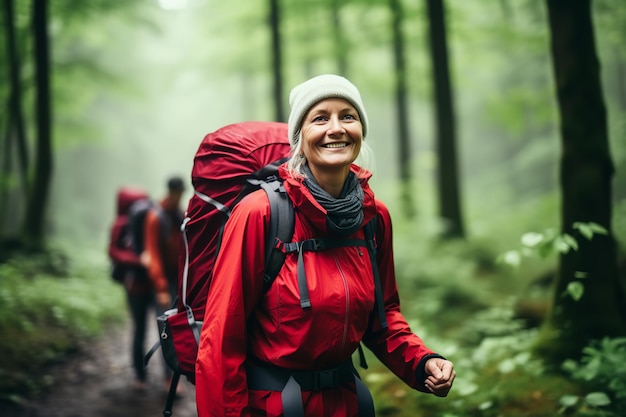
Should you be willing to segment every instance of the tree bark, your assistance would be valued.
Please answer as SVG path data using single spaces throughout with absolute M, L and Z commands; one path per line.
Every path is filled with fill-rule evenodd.
M 48 0 L 33 0 L 32 26 L 34 35 L 34 52 L 36 93 L 35 106 L 37 134 L 36 138 L 35 161 L 33 179 L 29 192 L 23 230 L 28 245 L 37 249 L 42 248 L 45 240 L 45 225 L 52 170 L 52 138 L 49 47 L 49 40 L 47 31 L 48 11 Z
M 591 340 L 626 335 L 626 300 L 619 281 L 615 243 L 611 226 L 611 182 L 614 171 L 609 148 L 606 111 L 600 83 L 599 61 L 596 52 L 589 0 L 547 0 L 553 65 L 560 116 L 560 129 L 562 144 L 560 175 L 562 203 L 561 214 L 562 219 L 561 230 L 576 237 L 580 244 L 579 249 L 562 255 L 553 297 L 553 306 L 546 322 L 538 346 L 539 352 L 560 364 L 564 358 L 578 358 L 582 350 Z M 594 235 L 591 241 L 576 234 L 572 226 L 576 222 L 594 222 L 606 227 L 610 236 Z M 568 285 L 577 280 L 584 285 L 584 293 L 577 302 L 567 294 Z M 587 278 L 576 278 L 582 272 Z
M 270 0 L 270 26 L 272 43 L 271 48 L 272 59 L 273 87 L 275 110 L 275 121 L 285 121 L 283 101 L 282 84 L 282 52 L 280 34 L 280 11 L 279 0 Z
M 415 214 L 414 203 L 412 197 L 413 194 L 411 184 L 412 177 L 411 170 L 411 151 L 408 118 L 407 91 L 407 75 L 404 45 L 405 42 L 402 30 L 403 12 L 400 0 L 390 0 L 390 6 L 392 17 L 393 51 L 394 55 L 394 62 L 395 94 L 397 110 L 398 142 L 398 152 L 399 174 L 401 189 L 401 195 L 400 197 L 402 209 L 406 217 L 411 219 Z
M 6 20 L 5 24 L 7 45 L 7 58 L 9 77 L 9 83 L 10 91 L 9 95 L 8 112 L 6 144 L 8 151 L 12 149 L 10 143 L 15 140 L 17 152 L 18 170 L 22 183 L 22 190 L 26 198 L 28 186 L 28 150 L 26 144 L 26 137 L 22 107 L 22 91 L 20 71 L 20 62 L 16 44 L 14 12 L 14 4 L 13 0 L 4 0 L 3 3 Z M 10 158 L 7 154 L 5 157 Z
M 445 16 L 445 11 L 443 0 L 427 0 L 427 4 L 429 23 L 429 48 L 431 54 L 435 94 L 436 144 L 438 160 L 437 169 L 439 208 L 439 213 L 445 224 L 443 236 L 448 237 L 464 237 L 464 230 L 460 198 L 460 191 L 456 143 L 456 125 L 453 105 L 452 90 L 449 71 Z

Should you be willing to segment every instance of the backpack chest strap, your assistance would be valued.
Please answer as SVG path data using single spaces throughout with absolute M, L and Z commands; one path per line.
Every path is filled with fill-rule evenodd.
M 300 295 L 300 304 L 303 309 L 311 307 L 310 297 L 307 284 L 306 273 L 304 266 L 303 254 L 307 251 L 313 251 L 313 252 L 343 247 L 374 247 L 374 242 L 361 239 L 316 238 L 301 241 L 285 243 L 282 244 L 282 250 L 286 253 L 298 253 L 297 274 L 298 284 Z
M 313 238 L 298 242 L 283 243 L 282 248 L 285 253 L 289 253 L 309 251 L 318 251 L 343 247 L 367 247 L 375 245 L 373 241 L 368 241 L 361 239 L 348 239 L 326 238 Z

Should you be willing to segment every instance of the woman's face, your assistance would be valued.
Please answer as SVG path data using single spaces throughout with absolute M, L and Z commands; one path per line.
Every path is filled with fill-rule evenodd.
M 340 98 L 332 98 L 322 100 L 314 105 L 304 117 L 301 130 L 302 151 L 313 174 L 325 172 L 338 171 L 347 175 L 351 164 L 359 154 L 362 142 L 362 126 L 357 110 L 347 101 Z

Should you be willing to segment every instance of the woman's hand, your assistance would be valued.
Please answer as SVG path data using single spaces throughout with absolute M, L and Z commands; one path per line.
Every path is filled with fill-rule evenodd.
M 451 388 L 456 375 L 453 363 L 442 358 L 430 358 L 425 365 L 425 371 L 428 376 L 426 379 L 425 384 L 426 388 L 435 395 L 441 397 L 447 396 Z

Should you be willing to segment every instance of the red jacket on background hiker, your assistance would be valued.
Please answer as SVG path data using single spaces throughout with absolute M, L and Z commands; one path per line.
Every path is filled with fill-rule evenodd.
M 363 226 L 377 215 L 377 256 L 388 328 L 383 328 L 374 307 L 374 284 L 372 268 L 367 249 L 356 247 L 342 247 L 316 252 L 304 251 L 304 263 L 312 308 L 301 308 L 297 277 L 297 256 L 288 254 L 284 266 L 269 289 L 264 291 L 263 286 L 265 237 L 268 232 L 270 211 L 268 200 L 263 190 L 252 193 L 236 206 L 226 226 L 209 293 L 197 360 L 196 377 L 197 407 L 199 417 L 220 416 L 244 416 L 265 415 L 269 417 L 282 415 L 281 391 L 248 390 L 244 362 L 250 358 L 288 369 L 321 370 L 336 366 L 349 359 L 362 340 L 384 364 L 408 385 L 420 391 L 426 391 L 418 363 L 433 353 L 410 329 L 400 310 L 392 250 L 391 219 L 386 206 L 376 199 L 368 184 L 370 173 L 364 173 L 359 178 L 364 191 Z M 288 194 L 296 209 L 296 215 L 293 241 L 328 236 L 324 210 L 299 179 L 289 178 L 283 165 L 280 170 Z M 356 415 L 358 407 L 354 387 L 342 386 L 338 389 L 302 392 L 307 415 L 324 416 Z M 362 228 L 349 237 L 364 239 Z

